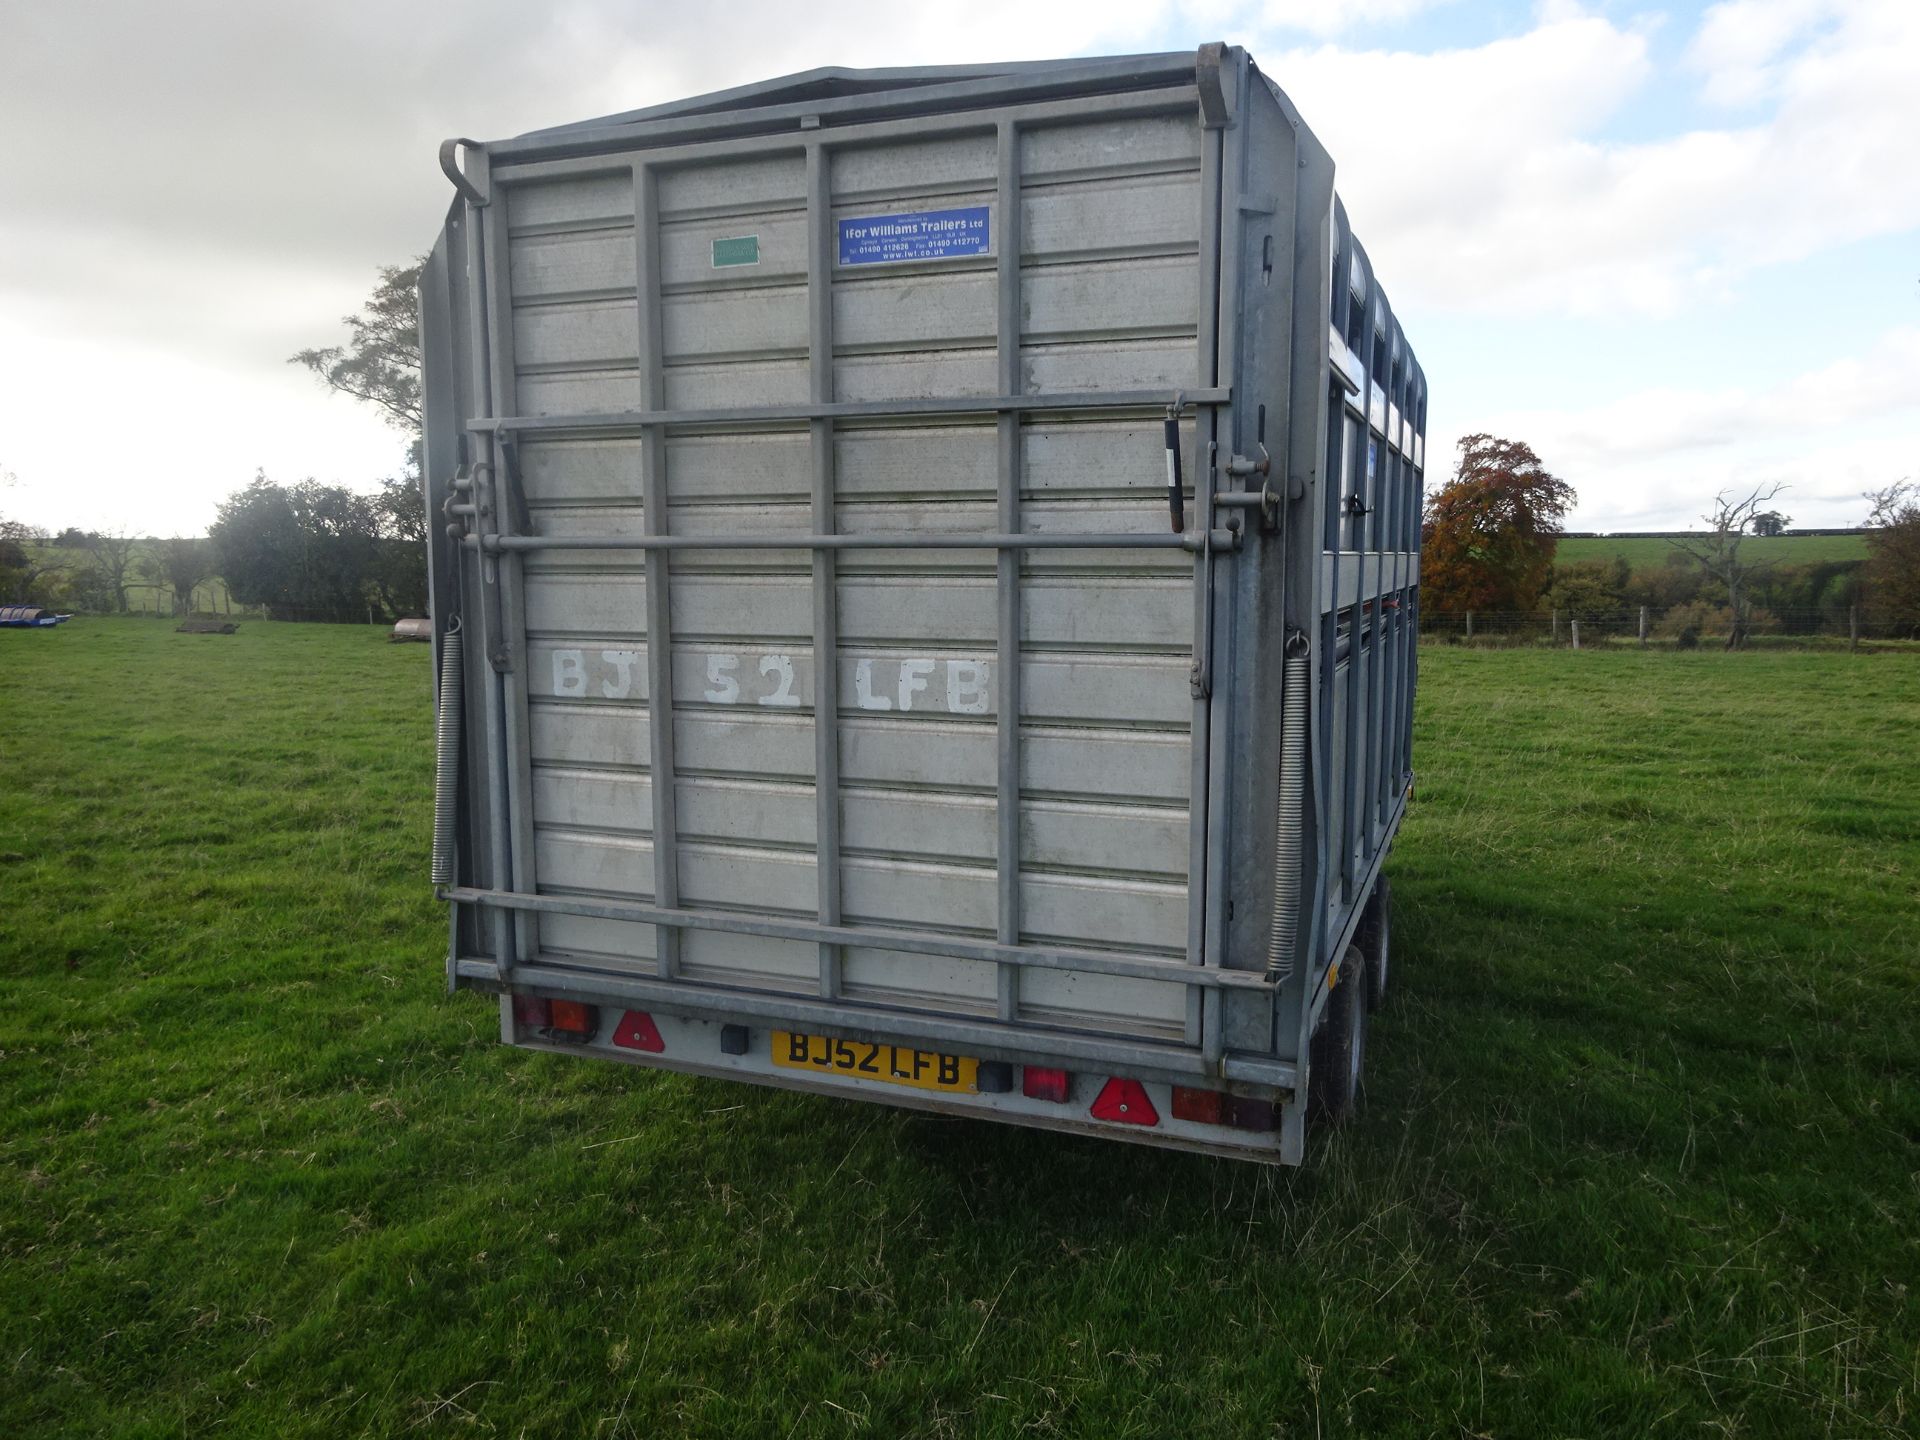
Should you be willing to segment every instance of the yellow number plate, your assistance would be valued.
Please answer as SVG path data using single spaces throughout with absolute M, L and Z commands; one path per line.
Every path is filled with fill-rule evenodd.
M 977 1059 L 927 1051 L 906 1046 L 839 1039 L 794 1032 L 773 1031 L 771 1051 L 775 1066 L 825 1072 L 933 1091 L 977 1093 Z

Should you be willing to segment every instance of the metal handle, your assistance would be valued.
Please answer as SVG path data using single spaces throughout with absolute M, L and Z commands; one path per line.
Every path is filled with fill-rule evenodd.
M 489 196 L 466 176 L 460 165 L 458 152 L 463 147 L 484 154 L 484 148 L 477 141 L 464 137 L 455 137 L 443 141 L 439 150 L 440 165 L 444 173 L 464 199 L 477 208 L 489 204 Z
M 1164 423 L 1169 502 L 1172 531 L 1177 534 L 1185 532 L 1183 497 L 1183 483 L 1181 467 L 1181 447 L 1178 414 L 1179 400 L 1169 407 Z

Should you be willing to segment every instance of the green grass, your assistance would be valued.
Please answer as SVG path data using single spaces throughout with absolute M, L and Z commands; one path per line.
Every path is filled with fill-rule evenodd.
M 1869 556 L 1864 535 L 1853 534 L 1764 537 L 1748 537 L 1741 552 L 1757 561 L 1766 560 L 1789 566 L 1865 560 Z M 1648 570 L 1668 564 L 1670 557 L 1680 553 L 1669 540 L 1659 538 L 1601 537 L 1564 539 L 1557 545 L 1556 560 L 1564 562 L 1625 558 L 1633 570 Z
M 0 633 L 0 1433 L 40 1436 L 683 1435 L 1301 1436 L 1910 1435 L 1920 1403 L 1920 666 L 1901 656 L 1424 652 L 1416 801 L 1395 858 L 1398 996 L 1377 1023 L 1368 1112 L 1351 1131 L 1312 1139 L 1309 1169 L 1285 1172 L 505 1050 L 486 1000 L 442 994 L 443 915 L 427 897 L 428 654 L 359 629 L 246 624 L 235 638 L 84 619 L 53 632 Z

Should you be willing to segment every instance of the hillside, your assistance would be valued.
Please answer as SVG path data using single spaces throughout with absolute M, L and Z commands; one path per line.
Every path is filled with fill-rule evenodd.
M 1749 537 L 1746 552 L 1756 559 L 1775 560 L 1784 564 L 1796 565 L 1866 560 L 1868 554 L 1864 534 L 1790 535 L 1775 537 Z M 1666 564 L 1668 556 L 1677 553 L 1672 542 L 1664 538 L 1628 536 L 1586 538 L 1567 538 L 1560 541 L 1556 558 L 1563 562 L 1624 557 L 1635 571 Z

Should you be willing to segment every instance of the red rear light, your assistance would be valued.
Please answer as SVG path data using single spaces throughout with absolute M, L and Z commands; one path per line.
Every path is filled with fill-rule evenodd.
M 523 1028 L 544 1029 L 552 1024 L 551 1008 L 548 1001 L 541 997 L 526 995 L 514 995 L 513 1000 L 513 1013 L 516 1023 Z
M 597 1029 L 597 1011 L 595 1007 L 579 1002 L 564 1000 L 553 1000 L 549 1002 L 551 1015 L 550 1029 L 559 1034 L 578 1036 L 591 1036 Z
M 1174 1086 L 1172 1093 L 1172 1112 L 1175 1119 L 1207 1124 L 1222 1124 L 1225 1107 L 1225 1095 L 1220 1091 Z
M 1148 1126 L 1158 1125 L 1159 1115 L 1142 1084 L 1136 1080 L 1115 1078 L 1109 1080 L 1090 1108 L 1090 1113 L 1098 1119 Z
M 1026 1097 L 1063 1104 L 1069 1099 L 1070 1074 L 1065 1069 L 1030 1066 L 1024 1066 L 1023 1071 L 1023 1093 Z
M 657 1053 L 665 1051 L 664 1042 L 655 1023 L 646 1012 L 625 1011 L 612 1036 L 612 1042 L 615 1046 Z

